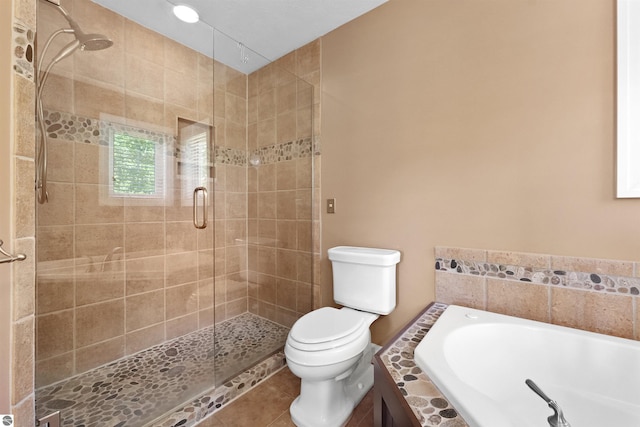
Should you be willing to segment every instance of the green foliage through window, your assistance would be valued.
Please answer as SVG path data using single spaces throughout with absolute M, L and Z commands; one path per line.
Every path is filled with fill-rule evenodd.
M 113 134 L 113 193 L 120 195 L 127 195 L 152 196 L 157 193 L 156 182 L 156 155 L 157 143 L 153 141 L 138 137 L 119 133 Z

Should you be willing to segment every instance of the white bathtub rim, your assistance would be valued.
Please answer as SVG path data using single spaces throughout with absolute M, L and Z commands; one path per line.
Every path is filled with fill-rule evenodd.
M 447 337 L 452 329 L 458 330 L 467 326 L 482 323 L 490 324 L 504 322 L 529 328 L 542 328 L 559 333 L 567 333 L 586 338 L 599 340 L 640 351 L 640 343 L 636 341 L 578 330 L 571 328 L 502 315 L 485 311 L 452 305 L 448 307 L 415 350 L 414 357 L 418 366 L 423 369 L 453 406 L 471 427 L 521 427 L 546 425 L 546 417 L 553 413 L 544 401 L 537 396 L 524 385 L 524 378 L 518 378 L 517 393 L 525 403 L 523 408 L 514 408 L 507 405 L 497 405 L 496 401 L 466 383 L 452 370 L 444 350 L 447 345 Z M 556 399 L 567 413 L 571 412 L 576 420 L 576 412 L 583 412 L 584 407 L 579 410 L 569 404 L 566 395 L 570 390 L 575 395 L 575 390 L 570 389 L 563 384 L 554 383 L 554 374 L 546 375 L 545 371 L 532 372 L 532 377 L 552 399 Z M 619 416 L 625 419 L 625 413 L 636 413 L 640 407 L 640 402 L 631 404 L 621 402 L 616 408 L 616 412 L 620 412 Z M 595 396 L 602 397 L 594 393 L 583 392 L 584 397 Z M 618 427 L 626 427 L 627 424 L 608 424 Z M 468 401 L 476 404 L 467 405 Z M 566 409 L 561 402 L 566 403 Z

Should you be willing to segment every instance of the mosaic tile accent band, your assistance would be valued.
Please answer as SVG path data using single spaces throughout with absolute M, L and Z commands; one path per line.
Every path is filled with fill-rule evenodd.
M 509 265 L 453 259 L 436 258 L 435 268 L 437 271 L 487 277 L 549 285 L 607 293 L 615 293 L 635 296 L 640 295 L 640 278 L 608 275 L 597 273 L 546 269 L 527 266 Z
M 452 406 L 442 395 L 426 374 L 414 363 L 414 350 L 447 307 L 446 303 L 433 303 L 417 320 L 406 329 L 398 339 L 390 343 L 377 355 L 391 376 L 419 422 L 424 427 L 466 427 L 467 425 Z
M 34 68 L 34 57 L 35 53 L 34 46 L 35 33 L 22 22 L 17 21 L 13 23 L 13 48 L 13 67 L 14 71 L 33 82 L 35 75 Z
M 135 354 L 110 364 L 43 388 L 36 391 L 36 411 L 39 419 L 56 410 L 61 410 L 62 425 L 75 427 L 106 426 L 114 427 L 151 425 L 155 426 L 178 425 L 184 426 L 191 425 L 268 376 L 284 365 L 284 357 L 280 352 L 289 329 L 251 313 L 245 313 L 214 326 L 206 328 Z M 169 412 L 186 400 L 192 403 L 170 414 L 171 423 L 165 420 L 157 421 L 159 408 Z M 194 400 L 193 396 L 201 390 L 210 390 L 214 383 L 214 372 L 219 381 L 229 376 L 235 376 L 219 387 Z M 276 355 L 243 372 L 241 371 L 274 353 Z
M 153 140 L 161 140 L 175 144 L 176 136 L 171 134 L 118 123 L 113 121 L 91 118 L 69 113 L 45 110 L 43 115 L 47 134 L 52 139 L 64 139 L 70 141 L 109 146 L 109 133 L 115 129 L 120 130 L 125 129 L 127 132 L 151 136 Z M 249 162 L 248 158 L 257 156 L 261 164 L 266 164 L 318 155 L 320 147 L 319 143 L 312 144 L 312 138 L 309 137 L 261 148 L 250 153 L 239 149 L 215 146 L 215 160 L 217 164 L 222 164 L 238 166 L 246 166 Z M 178 155 L 177 151 L 174 156 Z
M 319 154 L 319 147 L 316 143 L 315 148 L 312 147 L 312 141 L 310 137 L 279 144 L 277 144 L 255 150 L 248 156 L 252 157 L 257 156 L 261 164 L 268 164 L 282 161 L 308 157 Z

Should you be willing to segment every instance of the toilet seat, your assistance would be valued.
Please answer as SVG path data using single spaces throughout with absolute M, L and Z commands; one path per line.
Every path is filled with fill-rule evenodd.
M 300 350 L 309 351 L 321 351 L 339 347 L 351 343 L 363 334 L 369 327 L 364 318 L 359 312 L 351 310 L 341 310 L 330 307 L 324 307 L 306 314 L 295 323 L 289 333 L 289 342 L 291 346 Z
M 358 311 L 345 307 L 338 309 L 331 307 L 324 307 L 308 313 L 296 321 L 289 333 L 285 347 L 285 355 L 288 361 L 303 366 L 325 366 L 342 363 L 361 354 L 371 344 L 369 326 L 378 316 L 377 314 Z

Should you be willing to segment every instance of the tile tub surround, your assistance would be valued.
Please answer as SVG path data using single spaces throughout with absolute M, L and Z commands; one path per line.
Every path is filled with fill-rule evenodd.
M 158 426 L 191 425 L 217 409 L 284 365 L 284 355 L 279 351 L 289 329 L 252 314 L 246 313 L 216 325 L 215 345 L 213 327 L 207 328 L 154 347 L 118 361 L 36 391 L 37 415 L 41 417 L 57 410 L 61 410 L 63 426 L 134 426 L 149 425 Z M 229 376 L 234 376 L 222 385 L 193 400 L 187 405 L 155 422 L 159 406 L 171 411 L 195 391 L 210 388 L 213 384 L 213 372 L 220 381 Z M 244 372 L 240 371 L 248 363 L 256 365 Z M 261 361 L 265 354 L 274 354 L 265 360 Z
M 638 313 L 638 303 L 640 292 L 639 263 L 632 261 L 583 258 L 530 253 L 457 248 L 437 247 L 435 251 L 436 286 L 436 300 L 449 304 L 455 304 L 543 322 L 632 339 L 640 340 L 640 317 Z
M 400 391 L 421 426 L 426 427 L 466 427 L 467 425 L 440 392 L 425 373 L 414 362 L 414 350 L 447 307 L 446 304 L 434 302 L 410 324 L 405 329 L 400 335 L 384 347 L 376 356 Z

